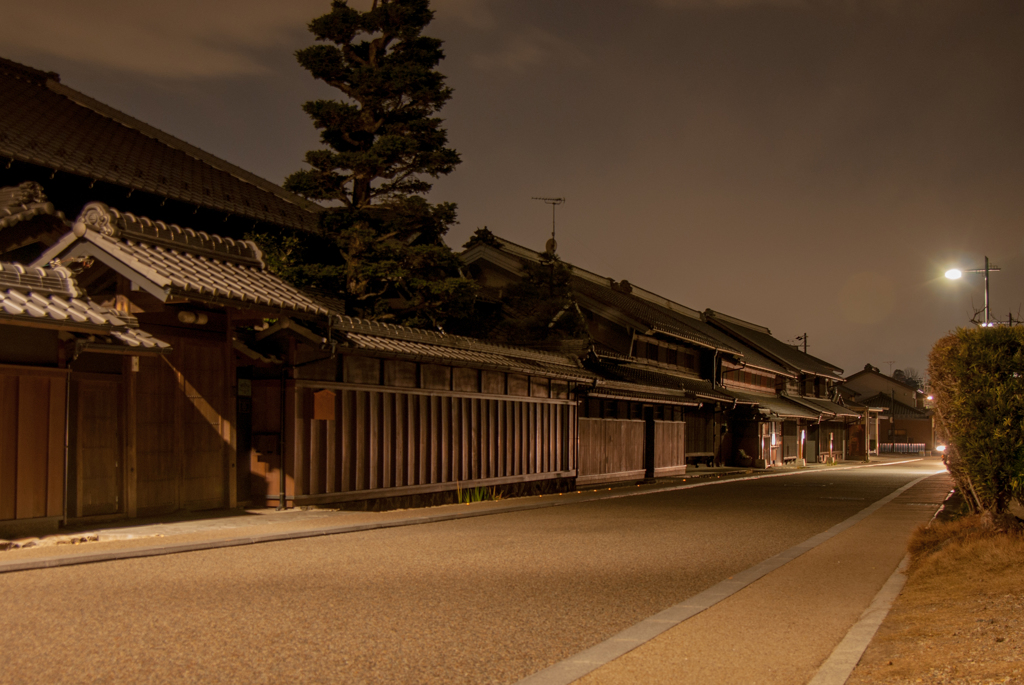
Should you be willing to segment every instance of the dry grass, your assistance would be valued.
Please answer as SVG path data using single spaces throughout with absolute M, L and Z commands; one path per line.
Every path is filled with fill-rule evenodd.
M 935 683 L 939 684 L 1024 683 L 1024 534 L 999 532 L 975 516 L 918 529 L 910 542 L 912 562 L 907 585 L 850 679 L 849 683 Z

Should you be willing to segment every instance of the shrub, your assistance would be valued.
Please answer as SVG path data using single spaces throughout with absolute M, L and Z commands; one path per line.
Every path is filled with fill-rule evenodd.
M 929 356 L 929 372 L 935 397 L 937 430 L 948 440 L 945 460 L 959 487 L 977 511 L 999 518 L 1004 517 L 1012 497 L 1020 495 L 1024 472 L 1024 328 L 1001 326 L 992 328 L 961 329 L 937 341 Z

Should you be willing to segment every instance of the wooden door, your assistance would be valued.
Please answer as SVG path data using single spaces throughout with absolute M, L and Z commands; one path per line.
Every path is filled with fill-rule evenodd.
M 163 336 L 174 348 L 174 352 L 165 356 L 141 358 L 137 382 L 137 463 L 137 509 L 139 516 L 185 509 L 205 509 L 227 506 L 228 477 L 224 429 L 228 373 L 223 343 L 179 337 Z
M 75 492 L 69 493 L 74 503 L 73 516 L 79 517 L 117 513 L 122 511 L 123 473 L 122 442 L 123 431 L 121 382 L 119 378 L 108 380 L 73 380 L 76 426 L 74 447 L 75 463 Z

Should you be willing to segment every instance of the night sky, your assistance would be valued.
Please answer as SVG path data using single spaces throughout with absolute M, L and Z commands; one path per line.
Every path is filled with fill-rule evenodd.
M 431 199 L 457 202 L 460 220 L 448 237 L 458 249 L 477 226 L 539 251 L 550 234 L 551 209 L 531 196 L 565 196 L 558 213 L 559 254 L 572 264 L 644 287 L 695 309 L 711 308 L 767 326 L 783 341 L 808 333 L 809 352 L 854 373 L 865 365 L 926 370 L 926 356 L 934 340 L 967 321 L 983 301 L 983 278 L 972 275 L 956 283 L 941 277 L 949 266 L 980 267 L 985 255 L 1004 270 L 991 277 L 992 310 L 1000 318 L 1024 313 L 1024 2 L 1008 0 L 435 0 L 436 18 L 426 33 L 444 39 L 447 58 L 441 66 L 456 94 L 441 114 L 463 162 L 452 175 L 437 182 Z M 319 141 L 300 104 L 334 93 L 295 64 L 293 52 L 311 42 L 305 24 L 330 8 L 328 0 L 178 0 L 161 4 L 129 0 L 37 0 L 6 5 L 0 31 L 0 55 L 62 76 L 63 83 L 279 184 Z

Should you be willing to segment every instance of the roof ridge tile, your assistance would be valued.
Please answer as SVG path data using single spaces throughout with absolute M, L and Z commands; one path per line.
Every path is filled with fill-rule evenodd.
M 227 262 L 232 262 L 261 269 L 265 268 L 261 250 L 253 241 L 239 241 L 219 236 L 214 237 L 202 231 L 137 216 L 129 212 L 121 212 L 100 202 L 91 202 L 84 207 L 74 225 L 73 230 L 76 236 L 83 237 L 88 229 L 113 239 L 121 238 L 127 241 L 135 241 L 151 245 L 159 250 L 170 249 Z

